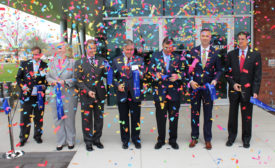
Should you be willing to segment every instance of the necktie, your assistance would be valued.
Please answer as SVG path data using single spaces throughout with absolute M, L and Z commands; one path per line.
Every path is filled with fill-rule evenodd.
M 203 69 L 204 68 L 206 63 L 206 49 L 203 49 L 203 53 L 201 58 L 202 64 Z
M 245 60 L 244 50 L 243 52 L 242 50 L 242 54 L 240 60 L 240 72 L 244 71 L 243 70 L 243 67 Z
M 165 65 L 166 63 L 166 70 L 168 73 L 169 68 L 170 58 L 169 54 L 167 57 L 166 55 Z
M 130 58 L 127 58 L 127 61 L 126 72 L 128 78 L 130 74 Z
M 90 58 L 91 69 L 93 73 L 95 71 L 94 58 Z

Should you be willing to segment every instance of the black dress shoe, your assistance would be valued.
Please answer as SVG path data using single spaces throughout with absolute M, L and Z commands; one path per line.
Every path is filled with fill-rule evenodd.
M 20 143 L 20 147 L 23 147 L 25 145 L 26 141 L 25 140 L 21 140 Z
M 93 142 L 93 146 L 94 144 L 97 148 L 102 149 L 104 148 L 103 144 L 99 141 L 100 142 Z
M 229 140 L 226 142 L 226 146 L 231 147 L 233 144 L 233 142 Z
M 135 146 L 136 149 L 140 149 L 141 148 L 141 144 L 138 142 L 133 142 Z
M 70 146 L 71 145 L 68 145 L 68 149 L 70 149 L 70 150 L 74 148 L 74 145 Z
M 61 151 L 63 149 L 63 145 L 61 146 L 57 146 L 56 149 L 57 151 Z
M 179 149 L 179 145 L 175 142 L 170 143 L 169 141 L 169 146 L 170 144 L 172 148 L 175 149 Z
M 155 146 L 155 149 L 159 149 L 164 145 L 166 144 L 162 142 L 157 142 Z
M 41 138 L 40 137 L 38 138 L 34 138 L 37 143 L 40 144 L 43 142 Z
M 124 149 L 128 149 L 128 142 L 123 142 L 122 147 Z
M 243 146 L 245 148 L 249 148 L 250 146 L 250 144 L 248 143 L 244 143 Z
M 94 150 L 92 146 L 93 145 L 86 145 L 87 152 L 88 151 L 93 151 Z

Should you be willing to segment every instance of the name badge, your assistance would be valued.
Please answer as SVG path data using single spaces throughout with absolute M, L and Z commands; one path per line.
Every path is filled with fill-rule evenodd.
M 31 94 L 33 96 L 37 96 L 37 88 L 38 87 L 34 86 Z

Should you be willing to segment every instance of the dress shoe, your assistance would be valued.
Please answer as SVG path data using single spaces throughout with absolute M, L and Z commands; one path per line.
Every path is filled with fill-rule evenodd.
M 199 141 L 194 139 L 190 142 L 189 147 L 191 148 L 195 147 L 198 142 Z
M 57 146 L 56 149 L 57 151 L 61 151 L 63 149 L 63 145 L 61 146 Z
M 179 145 L 175 142 L 170 143 L 169 141 L 169 146 L 170 144 L 172 148 L 175 149 L 179 149 Z
M 21 140 L 20 143 L 20 147 L 23 147 L 25 145 L 26 141 L 25 140 Z
M 155 149 L 159 149 L 164 145 L 166 144 L 162 142 L 157 142 L 155 146 Z
M 68 145 L 68 149 L 70 149 L 70 150 L 74 148 L 74 145 L 70 145 L 72 146 Z
M 248 143 L 244 143 L 243 146 L 245 148 L 249 148 L 250 146 L 250 144 Z
M 122 147 L 124 149 L 128 149 L 128 142 L 123 142 Z
M 94 150 L 92 146 L 93 145 L 86 145 L 86 150 L 89 151 L 93 151 Z
M 209 141 L 205 142 L 206 147 L 205 145 L 205 147 L 207 150 L 211 150 L 212 148 L 211 142 Z
M 233 144 L 233 142 L 229 140 L 226 142 L 226 146 L 231 147 Z
M 137 142 L 133 142 L 135 146 L 136 149 L 140 149 L 141 148 L 141 144 L 140 143 L 136 141 Z
M 104 148 L 103 144 L 99 141 L 97 142 L 93 142 L 93 146 L 94 144 L 97 148 L 102 149 Z
M 34 138 L 37 143 L 40 144 L 43 142 L 41 138 L 41 137 L 37 138 Z

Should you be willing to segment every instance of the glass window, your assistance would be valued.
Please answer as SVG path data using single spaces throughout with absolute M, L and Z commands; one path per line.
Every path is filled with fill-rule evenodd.
M 234 29 L 235 27 L 234 34 L 234 38 L 237 39 L 237 34 L 241 31 L 243 31 L 251 33 L 251 17 L 237 17 L 235 18 L 235 22 Z
M 110 60 L 115 57 L 121 55 L 122 51 L 123 40 L 126 38 L 125 20 L 113 20 L 111 21 L 105 21 L 105 28 L 107 40 L 107 48 L 108 50 L 107 55 L 107 59 Z
M 195 33 L 195 22 L 193 18 L 188 19 L 184 18 L 179 18 L 177 19 L 166 19 L 167 31 L 167 35 L 172 37 L 174 39 L 177 51 L 189 50 L 194 47 L 195 39 L 193 33 L 194 31 Z
M 237 14 L 250 14 L 251 12 L 251 3 L 250 1 L 240 0 L 234 0 L 234 13 Z
M 232 10 L 232 0 L 205 0 L 203 1 L 197 1 L 196 6 L 196 14 L 199 15 L 207 15 L 216 14 L 231 15 L 233 13 Z
M 151 15 L 158 16 L 162 16 L 163 14 L 163 2 L 159 0 L 127 0 L 128 16 L 153 16 Z
M 195 9 L 194 11 L 195 5 L 194 1 L 186 0 L 175 0 L 171 1 L 167 0 L 169 1 L 165 1 L 165 15 L 168 16 L 173 16 L 178 14 L 181 15 L 195 15 Z
M 125 16 L 126 14 L 126 0 L 105 0 L 105 11 L 104 13 L 105 17 L 116 17 Z

